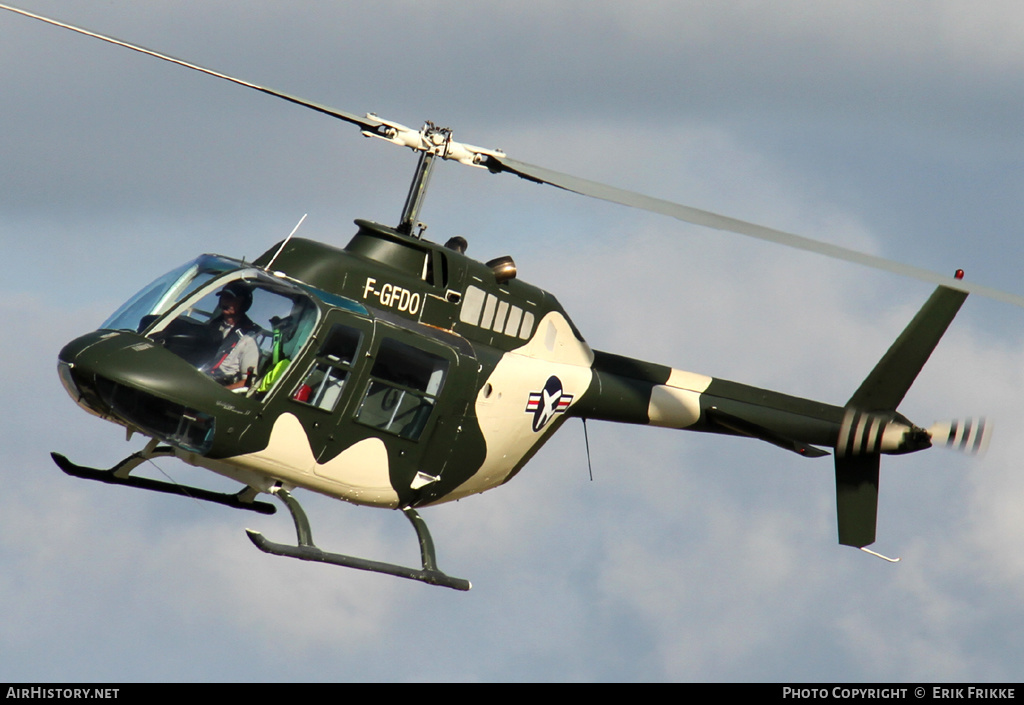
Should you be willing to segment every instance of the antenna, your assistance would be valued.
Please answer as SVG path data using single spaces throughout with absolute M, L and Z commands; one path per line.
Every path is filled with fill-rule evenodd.
M 592 483 L 593 477 L 591 459 L 589 441 L 585 417 L 581 417 L 583 425 L 584 434 L 586 451 L 587 455 L 589 476 Z
M 276 260 L 278 256 L 304 221 L 308 214 L 304 214 L 293 229 L 281 244 L 270 261 L 265 267 L 265 271 L 270 272 L 270 268 Z

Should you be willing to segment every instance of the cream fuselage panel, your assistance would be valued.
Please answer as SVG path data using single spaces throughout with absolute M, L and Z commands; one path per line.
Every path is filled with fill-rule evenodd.
M 577 339 L 568 321 L 559 313 L 551 312 L 539 322 L 531 339 L 523 346 L 503 355 L 477 396 L 474 412 L 487 448 L 484 462 L 472 477 L 436 503 L 441 503 L 484 491 L 503 483 L 524 458 L 551 434 L 557 416 L 563 413 L 588 390 L 592 377 L 593 353 L 585 343 Z M 317 463 L 304 429 L 295 415 L 284 413 L 275 422 L 269 444 L 264 450 L 232 458 L 233 465 L 358 504 L 392 508 L 398 506 L 399 498 L 390 481 L 386 446 L 379 438 L 366 439 L 352 446 L 325 464 Z M 545 388 L 553 377 L 560 383 L 555 393 Z M 540 411 L 528 411 L 532 394 Z
M 449 501 L 487 490 L 503 483 L 530 451 L 550 435 L 557 415 L 563 413 L 588 390 L 592 377 L 593 353 L 587 344 L 577 339 L 569 323 L 561 313 L 551 312 L 542 319 L 527 344 L 504 355 L 477 395 L 475 410 L 478 423 L 486 444 L 486 457 L 480 469 L 469 479 L 440 501 Z M 557 378 L 561 391 L 552 393 L 545 388 L 552 378 Z M 536 413 L 528 410 L 532 394 L 539 409 Z M 539 422 L 541 428 L 534 430 L 535 422 Z
M 365 439 L 351 446 L 325 464 L 317 463 L 304 429 L 296 416 L 285 412 L 275 421 L 268 445 L 264 450 L 231 458 L 233 464 L 332 496 L 358 504 L 393 508 L 397 506 L 399 498 L 390 482 L 387 450 L 383 441 L 377 438 Z
M 652 390 L 648 412 L 651 425 L 669 428 L 682 429 L 695 424 L 700 418 L 699 398 L 712 382 L 712 378 L 704 375 L 673 369 L 667 382 L 662 385 L 656 385 Z

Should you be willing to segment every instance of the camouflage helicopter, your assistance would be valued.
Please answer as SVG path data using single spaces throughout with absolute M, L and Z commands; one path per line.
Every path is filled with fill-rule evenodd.
M 250 530 L 252 543 L 267 553 L 388 574 L 463 591 L 471 584 L 440 571 L 430 533 L 416 510 L 479 493 L 508 482 L 570 417 L 752 437 L 813 459 L 834 453 L 839 544 L 865 549 L 875 541 L 880 457 L 944 445 L 968 452 L 983 451 L 989 436 L 984 419 L 916 426 L 896 410 L 970 291 L 1019 304 L 1024 300 L 952 277 L 947 277 L 761 226 L 591 182 L 511 159 L 505 153 L 456 142 L 450 130 L 427 123 L 419 131 L 375 116 L 346 113 L 55 20 L 0 4 L 1 8 L 100 39 L 283 99 L 355 125 L 363 134 L 416 150 L 420 159 L 397 227 L 361 221 L 350 242 L 343 248 L 290 236 L 250 262 L 207 253 L 168 272 L 137 293 L 95 330 L 69 343 L 59 354 L 58 373 L 67 393 L 85 410 L 150 439 L 145 447 L 107 470 L 84 467 L 56 453 L 52 457 L 63 471 L 77 477 L 175 494 L 268 514 L 277 509 L 258 495 L 275 495 L 290 512 L 297 530 L 296 545 L 277 544 Z M 425 240 L 417 216 L 438 157 L 587 195 L 929 281 L 939 286 L 850 399 L 840 407 L 591 349 L 553 295 L 518 279 L 514 261 L 506 256 L 483 264 L 465 255 L 465 243 L 454 237 L 443 245 Z M 308 518 L 292 493 L 297 487 L 366 506 L 402 510 L 415 529 L 421 549 L 421 567 L 413 568 L 324 551 L 314 544 Z M 132 471 L 156 457 L 173 457 L 240 482 L 242 490 L 232 495 L 138 476 Z

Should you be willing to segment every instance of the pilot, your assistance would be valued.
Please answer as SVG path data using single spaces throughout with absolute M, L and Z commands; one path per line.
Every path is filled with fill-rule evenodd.
M 228 389 L 237 389 L 247 385 L 251 374 L 255 372 L 259 364 L 259 350 L 255 337 L 261 329 L 246 314 L 253 302 L 252 288 L 241 281 L 232 281 L 218 292 L 220 313 L 206 324 L 220 344 L 207 370 L 214 378 Z

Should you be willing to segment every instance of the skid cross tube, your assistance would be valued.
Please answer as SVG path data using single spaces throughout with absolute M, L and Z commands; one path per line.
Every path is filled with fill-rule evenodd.
M 341 554 L 325 552 L 314 544 L 308 519 L 300 504 L 285 490 L 279 488 L 273 492 L 285 505 L 292 514 L 297 536 L 297 545 L 280 544 L 268 540 L 258 531 L 246 529 L 246 533 L 257 548 L 266 553 L 309 561 L 325 563 L 409 579 L 462 591 L 468 591 L 472 585 L 468 580 L 452 577 L 437 569 L 436 555 L 433 542 L 425 522 L 413 508 L 406 508 L 402 510 L 416 531 L 420 548 L 422 568 L 418 569 Z

